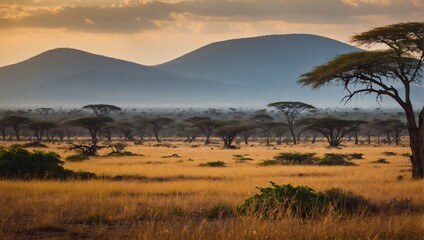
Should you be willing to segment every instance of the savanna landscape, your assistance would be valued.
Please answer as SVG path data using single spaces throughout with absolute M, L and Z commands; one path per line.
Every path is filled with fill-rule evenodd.
M 0 239 L 325 239 L 424 239 L 424 23 L 422 19 L 424 5 L 418 1 L 377 0 L 291 1 L 228 0 L 150 0 L 24 1 L 0 1 L 0 157 Z

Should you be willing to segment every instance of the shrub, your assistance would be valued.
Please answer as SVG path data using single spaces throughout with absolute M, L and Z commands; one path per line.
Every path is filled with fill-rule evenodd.
M 275 160 L 265 160 L 260 163 L 257 164 L 260 166 L 270 166 L 279 165 L 280 163 L 279 161 Z
M 26 180 L 33 179 L 52 179 L 87 178 L 91 178 L 95 177 L 95 174 L 86 172 L 81 172 L 79 173 L 64 169 L 62 165 L 65 162 L 61 161 L 58 153 L 50 152 L 46 153 L 39 151 L 30 152 L 21 148 L 13 148 L 9 150 L 0 150 L 0 178 L 13 179 L 22 179 Z
M 389 162 L 384 158 L 380 158 L 375 161 L 370 162 L 372 163 L 383 164 L 388 164 Z
M 355 164 L 348 161 L 348 156 L 344 154 L 328 153 L 324 155 L 324 157 L 319 160 L 318 165 L 335 166 L 348 166 L 355 165 Z
M 383 155 L 388 156 L 395 156 L 398 154 L 396 152 L 386 151 L 382 153 Z
M 86 160 L 90 159 L 89 158 L 88 156 L 81 154 L 77 154 L 75 155 L 71 155 L 65 158 L 65 160 L 72 162 L 78 162 Z
M 213 161 L 211 162 L 203 163 L 198 166 L 216 167 L 225 167 L 226 165 L 226 163 L 221 161 Z
M 365 154 L 362 153 L 354 153 L 350 154 L 347 154 L 349 160 L 354 159 L 363 159 L 363 155 Z
M 242 163 L 246 161 L 252 161 L 253 159 L 249 157 L 248 156 L 247 158 L 248 154 L 242 154 L 244 155 L 238 154 L 234 155 L 233 154 L 234 160 L 238 163 Z
M 325 195 L 319 192 L 317 194 L 313 189 L 306 186 L 298 186 L 294 187 L 290 184 L 280 185 L 270 181 L 271 186 L 263 188 L 259 187 L 257 188 L 261 193 L 256 194 L 245 200 L 243 204 L 238 207 L 238 212 L 242 214 L 253 214 L 261 218 L 275 218 L 287 215 L 304 217 L 313 215 L 322 210 L 326 200 Z
M 257 188 L 261 192 L 246 199 L 236 210 L 241 214 L 246 214 L 253 215 L 260 218 L 276 218 L 285 216 L 310 217 L 320 216 L 331 211 L 342 214 L 347 214 L 365 211 L 373 211 L 378 210 L 376 206 L 362 196 L 350 192 L 335 188 L 322 192 L 316 192 L 311 188 L 307 186 L 298 186 L 294 187 L 290 184 L 280 185 L 270 182 L 272 186 L 264 188 Z
M 48 148 L 48 146 L 43 144 L 39 142 L 33 142 L 29 143 L 26 143 L 22 145 L 22 148 Z
M 315 157 L 316 153 L 303 153 L 296 152 L 292 153 L 280 153 L 275 156 L 274 159 L 278 161 L 282 164 L 289 164 L 308 165 L 313 164 L 316 162 L 317 158 Z
M 171 154 L 173 155 L 163 156 L 160 158 L 181 158 L 181 156 L 177 154 Z
M 207 218 L 212 219 L 219 219 L 226 218 L 234 216 L 234 209 L 226 205 L 221 204 L 217 204 L 208 209 L 207 210 L 206 212 Z
M 337 188 L 333 188 L 327 190 L 324 192 L 333 210 L 337 212 L 344 213 L 353 213 L 359 210 L 367 211 L 375 209 L 375 207 L 372 203 L 362 196 L 354 193 Z

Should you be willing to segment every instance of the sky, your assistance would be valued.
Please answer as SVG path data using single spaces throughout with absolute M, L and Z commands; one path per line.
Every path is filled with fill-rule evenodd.
M 16 63 L 53 48 L 68 47 L 148 65 L 159 64 L 173 59 L 209 43 L 223 40 L 264 35 L 296 33 L 307 33 L 325 36 L 347 43 L 351 35 L 379 26 L 401 22 L 424 20 L 424 0 L 245 0 L 79 0 L 0 0 L 0 66 Z

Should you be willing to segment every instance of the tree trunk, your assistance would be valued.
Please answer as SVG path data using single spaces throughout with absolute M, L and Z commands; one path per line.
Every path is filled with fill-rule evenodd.
M 423 165 L 424 167 L 424 106 L 423 109 L 421 111 L 418 124 L 419 140 L 418 139 L 419 146 L 419 150 L 421 157 L 421 178 L 423 178 L 424 174 Z
M 421 112 L 419 119 L 419 127 L 416 126 L 415 117 L 411 107 L 405 109 L 406 116 L 407 120 L 407 124 L 410 141 L 410 145 L 412 153 L 411 159 L 412 169 L 412 179 L 422 179 L 424 176 L 424 154 L 423 150 L 424 146 L 423 138 L 424 134 L 423 126 L 424 108 Z

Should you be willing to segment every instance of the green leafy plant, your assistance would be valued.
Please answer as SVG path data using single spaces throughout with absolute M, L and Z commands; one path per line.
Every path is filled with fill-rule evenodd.
M 11 179 L 22 179 L 26 180 L 33 179 L 63 179 L 63 180 L 72 178 L 75 179 L 81 179 L 96 178 L 95 174 L 87 172 L 74 172 L 70 170 L 66 170 L 62 166 L 64 162 L 60 160 L 60 156 L 56 153 L 52 152 L 35 151 L 31 152 L 21 148 L 13 148 L 8 150 L 4 149 L 0 151 L 0 178 Z
M 271 186 L 263 188 L 261 187 L 257 187 L 260 193 L 254 195 L 246 199 L 238 208 L 238 212 L 242 214 L 252 214 L 262 218 L 277 218 L 286 215 L 305 217 L 314 215 L 323 210 L 323 207 L 326 201 L 325 195 L 319 192 L 315 192 L 312 188 L 305 186 L 292 186 L 291 184 L 279 185 L 273 182 L 270 182 Z
M 371 162 L 371 163 L 384 164 L 388 164 L 389 162 L 384 158 L 380 158 L 376 160 Z
M 310 165 L 314 164 L 317 160 L 316 155 L 315 153 L 304 153 L 295 152 L 291 153 L 279 153 L 273 158 L 283 164 L 303 165 Z
M 199 166 L 215 167 L 225 167 L 226 165 L 226 163 L 221 161 L 211 161 L 213 162 L 208 162 L 200 164 Z
M 77 154 L 75 155 L 71 155 L 65 158 L 65 160 L 72 162 L 77 162 L 87 160 L 89 159 L 89 157 L 85 155 L 81 154 Z
M 275 160 L 265 160 L 257 164 L 260 166 L 272 166 L 279 165 L 280 163 L 279 161 Z
M 349 166 L 356 165 L 353 163 L 348 161 L 349 157 L 348 155 L 342 154 L 331 153 L 327 153 L 319 160 L 318 165 L 335 166 Z

